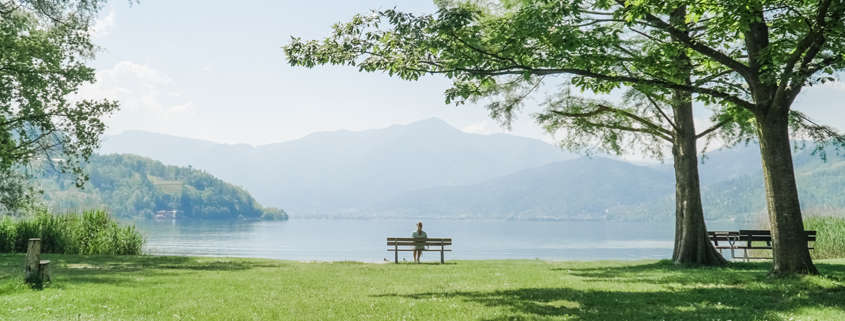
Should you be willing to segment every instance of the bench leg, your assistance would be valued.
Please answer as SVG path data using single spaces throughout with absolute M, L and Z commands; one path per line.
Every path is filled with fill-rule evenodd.
M 443 264 L 445 263 L 444 254 L 444 249 L 442 245 L 441 247 L 440 256 L 441 260 L 440 260 L 442 265 Z
M 395 246 L 395 252 L 394 250 L 395 256 L 395 264 L 398 264 L 399 263 L 398 258 L 398 245 Z

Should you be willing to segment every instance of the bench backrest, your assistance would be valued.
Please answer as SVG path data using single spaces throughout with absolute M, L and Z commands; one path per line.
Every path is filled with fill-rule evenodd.
M 712 242 L 713 241 L 724 241 L 737 240 L 739 236 L 739 232 L 735 231 L 708 231 L 708 235 Z
M 387 237 L 387 246 L 415 246 L 421 244 L 431 246 L 448 246 L 452 245 L 452 238 L 405 238 Z
M 727 241 L 731 240 L 740 241 L 760 241 L 771 242 L 771 230 L 740 230 L 738 231 L 709 231 L 708 235 L 711 241 Z M 812 230 L 805 231 L 807 237 L 807 241 L 816 241 L 816 236 L 817 232 Z
M 764 241 L 768 242 L 772 240 L 770 230 L 739 230 L 740 240 L 747 241 Z M 806 230 L 807 241 L 815 241 L 817 232 L 813 230 Z

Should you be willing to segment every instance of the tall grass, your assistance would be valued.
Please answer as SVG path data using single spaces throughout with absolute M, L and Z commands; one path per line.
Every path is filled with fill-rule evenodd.
M 28 238 L 42 238 L 42 253 L 52 253 L 94 255 L 136 255 L 141 254 L 144 239 L 133 225 L 121 227 L 106 211 L 86 211 L 81 214 L 72 214 L 54 215 L 47 213 L 39 213 L 35 215 L 18 219 L 7 217 L 0 219 L 0 252 L 25 252 Z
M 812 256 L 817 259 L 838 258 L 845 258 L 845 218 L 841 217 L 823 216 L 812 216 L 804 219 L 805 227 L 806 230 L 817 230 L 817 239 L 814 246 L 815 250 L 811 251 Z

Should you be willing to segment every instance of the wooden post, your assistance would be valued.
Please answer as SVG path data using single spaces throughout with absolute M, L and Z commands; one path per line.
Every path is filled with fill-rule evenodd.
M 441 249 L 440 253 L 441 255 L 441 264 L 443 264 L 445 263 L 444 256 L 444 241 L 442 240 L 440 241 Z
M 39 264 L 39 276 L 40 280 L 42 283 L 51 281 L 51 278 L 49 269 L 49 265 L 50 261 L 48 260 L 41 260 Z
M 40 283 L 41 277 L 39 270 L 40 264 L 41 238 L 30 238 L 28 241 L 26 260 L 25 275 L 25 280 L 30 283 Z

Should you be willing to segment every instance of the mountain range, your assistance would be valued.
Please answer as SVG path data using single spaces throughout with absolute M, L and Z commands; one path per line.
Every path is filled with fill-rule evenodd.
M 246 189 L 262 204 L 283 208 L 293 217 L 440 217 L 541 219 L 660 220 L 671 216 L 674 208 L 673 175 L 671 164 L 637 165 L 617 159 L 602 157 L 582 158 L 539 140 L 503 134 L 482 135 L 463 132 L 438 119 L 430 119 L 376 130 L 321 132 L 292 141 L 260 146 L 221 144 L 199 140 L 135 131 L 107 137 L 102 144 L 101 153 L 131 153 L 158 160 L 170 165 L 193 166 Z M 701 170 L 702 191 L 706 215 L 712 219 L 749 219 L 764 209 L 759 152 L 755 144 L 708 152 L 702 159 Z M 840 194 L 845 175 L 845 159 L 832 154 L 825 162 L 806 151 L 797 151 L 794 158 L 804 208 L 845 209 L 845 197 Z
M 161 161 L 167 164 L 200 168 L 222 179 L 244 187 L 262 204 L 284 208 L 293 215 L 323 215 L 328 213 L 359 212 L 375 201 L 400 195 L 410 191 L 438 186 L 456 186 L 479 183 L 495 177 L 573 157 L 556 147 L 538 140 L 510 135 L 483 135 L 469 134 L 456 129 L 439 119 L 430 119 L 405 125 L 399 125 L 381 129 L 354 132 L 342 131 L 316 133 L 293 141 L 260 146 L 218 144 L 202 141 L 141 132 L 130 132 L 106 138 L 101 149 L 103 153 L 132 153 Z

